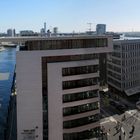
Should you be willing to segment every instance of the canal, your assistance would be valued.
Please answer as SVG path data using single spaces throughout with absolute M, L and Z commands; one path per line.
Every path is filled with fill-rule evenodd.
M 4 51 L 0 51 L 0 140 L 4 140 L 4 129 L 6 124 L 7 110 L 8 105 L 10 97 L 11 91 L 12 80 L 14 72 L 15 67 L 16 53 L 16 49 L 14 48 L 5 48 L 5 50 Z

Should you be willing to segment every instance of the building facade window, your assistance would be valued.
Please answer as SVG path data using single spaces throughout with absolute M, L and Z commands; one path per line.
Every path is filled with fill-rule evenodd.
M 98 79 L 100 78 L 96 77 L 93 77 L 95 78 L 90 78 L 77 80 L 65 81 L 63 81 L 63 89 L 68 89 L 77 88 L 89 86 L 93 85 L 97 85 L 98 83 Z
M 64 49 L 70 49 L 85 48 L 90 48 L 103 47 L 107 47 L 108 43 L 108 42 L 107 38 L 97 38 L 99 39 L 93 38 L 95 39 L 91 38 L 93 39 L 66 39 L 60 40 L 62 39 L 58 40 L 50 40 L 34 41 L 29 41 L 28 43 L 28 40 L 25 44 L 27 50 L 49 50 Z
M 99 137 L 100 127 L 96 127 L 96 128 L 86 130 L 86 131 L 71 133 L 64 133 L 63 136 L 63 140 L 83 140 L 90 139 L 95 137 Z
M 77 127 L 89 124 L 95 122 L 99 121 L 99 114 L 97 114 L 90 116 L 86 117 L 73 120 L 68 121 L 64 121 L 63 124 L 63 128 L 65 129 Z
M 63 95 L 63 103 L 75 101 L 87 99 L 98 97 L 98 90 L 90 90 L 92 91 L 87 91 L 83 92 L 75 93 Z
M 88 66 L 75 67 L 63 68 L 62 71 L 62 76 L 67 76 L 76 75 L 83 74 L 94 73 L 98 72 L 99 68 L 99 66 L 97 65 L 86 65 Z
M 77 106 L 71 107 L 69 107 L 63 108 L 63 116 L 67 116 L 77 114 L 86 112 L 99 109 L 99 102 L 93 102 L 95 103 L 91 103 Z

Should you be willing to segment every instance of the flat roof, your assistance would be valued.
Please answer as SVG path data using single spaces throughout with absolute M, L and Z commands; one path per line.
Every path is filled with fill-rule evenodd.
M 132 43 L 140 43 L 140 38 L 134 38 L 130 39 L 114 39 L 113 42 L 115 44 L 119 44 L 117 43 L 121 44 Z
M 130 89 L 125 90 L 126 95 L 129 96 L 134 95 L 140 92 L 140 86 L 135 87 Z
M 30 40 L 28 41 L 33 40 L 48 40 L 63 39 L 71 39 L 69 38 L 74 39 L 79 38 L 79 39 L 94 38 L 103 38 L 112 37 L 113 39 L 113 36 L 111 35 L 84 35 L 86 34 L 82 35 L 78 34 L 80 35 L 65 35 L 53 36 L 47 37 L 49 36 L 26 36 L 12 37 L 0 37 L 0 41 L 4 41 L 3 42 L 11 40 L 16 40 L 20 39 L 18 40 L 23 39 L 24 40 L 25 39 L 26 41 Z
M 111 35 L 72 35 L 68 36 L 70 35 L 67 36 L 63 35 L 65 36 L 61 35 L 63 36 L 57 36 L 43 37 L 34 37 L 33 40 L 30 40 L 33 38 L 31 37 L 32 38 L 28 37 L 28 39 L 31 39 L 28 41 L 37 41 L 46 40 L 46 41 L 49 40 L 58 40 L 73 39 L 93 39 L 108 38 L 113 38 L 113 36 Z

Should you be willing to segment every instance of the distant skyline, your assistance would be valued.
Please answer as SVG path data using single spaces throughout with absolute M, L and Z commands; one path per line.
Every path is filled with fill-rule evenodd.
M 18 33 L 21 30 L 33 30 L 39 32 L 42 27 L 45 21 L 47 25 L 47 29 L 51 29 L 54 27 L 58 27 L 58 32 L 83 32 L 89 29 L 89 25 L 86 23 L 92 23 L 92 30 L 95 30 L 96 24 L 102 23 L 107 25 L 107 31 L 123 32 L 128 31 L 140 31 L 140 17 L 139 19 L 140 10 L 139 6 L 140 4 L 140 0 L 0 0 L 0 13 L 1 11 L 0 18 L 0 32 L 6 32 L 8 28 L 15 28 Z

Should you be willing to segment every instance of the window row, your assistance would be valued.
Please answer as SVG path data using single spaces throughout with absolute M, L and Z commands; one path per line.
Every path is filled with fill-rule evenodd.
M 122 61 L 122 65 L 125 66 L 136 65 L 140 64 L 140 59 L 137 58 L 133 59 L 128 59 L 130 58 L 126 59 Z
M 100 128 L 98 127 L 91 129 L 85 131 L 73 133 L 64 133 L 63 136 L 63 140 L 83 140 L 90 139 L 96 137 L 96 138 L 99 137 L 100 132 Z
M 63 95 L 63 103 L 75 101 L 87 99 L 98 97 L 98 90 L 90 90 L 92 91 L 88 91 L 76 93 Z
M 121 83 L 109 77 L 108 78 L 108 82 L 109 82 L 120 88 L 121 88 Z
M 123 83 L 123 88 L 126 89 L 134 87 L 139 86 L 140 82 L 140 80 L 132 80 L 134 81 L 129 81 L 128 83 L 128 81 Z
M 113 51 L 112 56 L 117 57 L 121 58 L 119 57 L 121 57 L 121 53 L 119 52 L 114 52 Z
M 26 42 L 25 46 L 27 46 L 27 49 L 30 50 L 46 50 L 61 49 L 68 49 L 81 48 L 102 47 L 107 47 L 108 43 L 107 38 L 100 38 L 98 39 L 71 39 L 55 40 L 48 40 L 36 41 L 32 41 Z
M 124 67 L 122 70 L 122 71 L 124 74 L 127 73 L 137 73 L 138 74 L 140 70 L 140 65 L 134 65 L 136 66 L 132 65 L 134 66 L 129 65 L 128 67 Z
M 87 65 L 87 66 L 73 67 L 63 68 L 62 71 L 62 75 L 65 76 L 76 75 L 83 74 L 94 73 L 98 71 L 99 69 L 98 65 Z
M 121 68 L 115 66 L 110 64 L 108 64 L 108 68 L 119 73 L 121 73 Z
M 77 80 L 65 81 L 63 81 L 63 89 L 68 89 L 77 88 L 89 86 L 93 85 L 97 85 L 98 83 L 98 79 L 100 78 L 96 77 L 93 77 L 95 78 L 90 78 Z
M 116 59 L 112 59 L 112 63 L 119 65 L 121 65 L 121 61 Z
M 57 56 L 43 57 L 42 59 L 42 63 L 43 63 L 42 67 L 44 68 L 48 67 L 46 65 L 49 61 L 50 63 L 53 62 L 63 62 L 72 61 L 87 60 L 99 59 L 99 54 L 95 54 L 91 53 L 93 54 L 87 54 L 75 55 L 71 55 Z
M 99 114 L 94 114 L 94 115 L 86 117 L 73 120 L 68 121 L 64 121 L 63 124 L 63 128 L 65 128 L 65 129 L 77 127 L 89 124 L 95 122 L 99 121 Z
M 121 46 L 120 48 L 120 45 L 113 45 L 113 49 L 116 50 L 120 50 Z
M 134 50 L 136 51 L 127 52 L 123 52 L 122 54 L 122 58 L 134 58 L 132 57 L 136 58 L 139 58 L 140 56 L 140 51 Z
M 116 79 L 121 80 L 121 75 L 115 74 L 117 73 L 114 73 L 111 71 L 106 72 L 109 73 L 107 74 L 115 78 Z
M 99 102 L 93 102 L 95 103 L 91 103 L 77 106 L 71 107 L 69 107 L 63 108 L 63 116 L 67 116 L 77 114 L 86 112 L 94 110 L 99 109 Z
M 122 50 L 127 51 L 140 50 L 140 43 L 132 43 L 130 44 L 126 44 L 122 45 Z

